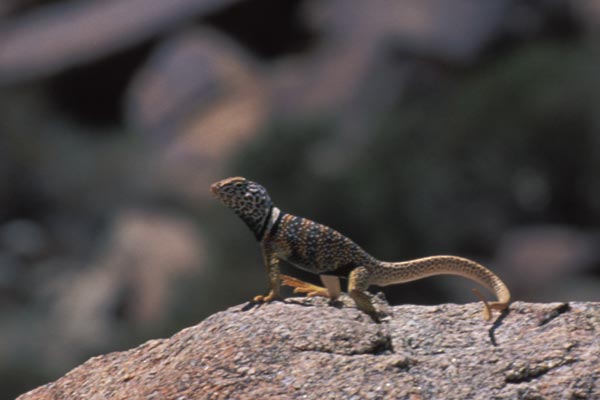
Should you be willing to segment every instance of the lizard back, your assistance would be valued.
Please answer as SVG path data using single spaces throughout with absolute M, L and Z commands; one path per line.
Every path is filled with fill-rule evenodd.
M 274 251 L 278 256 L 299 268 L 312 273 L 333 275 L 343 277 L 347 277 L 350 271 L 359 266 L 370 266 L 378 263 L 378 261 L 350 239 L 334 229 L 302 217 L 295 216 L 287 213 L 281 216 L 278 223 L 274 224 L 271 230 L 264 238 L 264 244 Z

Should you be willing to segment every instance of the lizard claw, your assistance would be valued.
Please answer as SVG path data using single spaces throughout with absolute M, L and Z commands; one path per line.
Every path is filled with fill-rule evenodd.
M 263 303 L 272 302 L 272 301 L 281 299 L 281 296 L 273 291 L 272 291 L 268 293 L 270 294 L 264 295 L 258 295 L 253 298 L 253 301 L 257 303 Z
M 502 311 L 508 307 L 508 303 L 500 302 L 493 302 L 489 303 L 483 296 L 479 290 L 474 288 L 472 291 L 484 304 L 483 314 L 483 318 L 487 321 L 491 320 L 492 314 L 492 310 L 498 310 Z

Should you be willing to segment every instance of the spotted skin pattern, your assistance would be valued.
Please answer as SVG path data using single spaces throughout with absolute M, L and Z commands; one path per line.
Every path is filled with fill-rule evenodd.
M 326 274 L 346 277 L 349 271 L 361 265 L 375 265 L 377 261 L 352 241 L 333 229 L 310 220 L 289 214 L 285 214 L 274 232 L 269 232 L 265 239 L 265 243 L 269 249 L 282 258 L 299 268 L 315 274 Z
M 477 282 L 495 294 L 499 301 L 487 302 L 475 288 L 474 292 L 484 303 L 483 317 L 489 321 L 493 309 L 506 310 L 510 301 L 510 292 L 501 279 L 490 270 L 472 260 L 448 255 L 428 257 L 401 262 L 388 262 L 377 260 L 350 239 L 333 229 L 308 219 L 281 212 L 273 203 L 265 188 L 258 184 L 241 177 L 233 177 L 222 180 L 211 185 L 211 192 L 224 204 L 233 210 L 247 225 L 260 243 L 269 281 L 270 293 L 253 298 L 258 302 L 267 302 L 279 298 L 281 283 L 295 288 L 294 293 L 305 293 L 309 296 L 324 296 L 335 300 L 340 294 L 339 278 L 349 278 L 348 292 L 355 302 L 357 307 L 375 318 L 376 311 L 366 291 L 370 285 L 384 286 L 412 281 L 431 276 L 445 274 L 458 275 Z M 300 269 L 320 275 L 325 287 L 317 286 L 279 273 L 279 263 L 282 259 Z

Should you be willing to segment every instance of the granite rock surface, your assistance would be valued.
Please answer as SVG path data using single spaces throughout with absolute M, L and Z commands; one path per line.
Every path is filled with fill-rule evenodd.
M 352 306 L 345 297 L 340 304 L 331 305 L 324 299 L 290 299 L 263 305 L 239 305 L 213 315 L 195 326 L 185 329 L 169 338 L 149 341 L 134 349 L 94 357 L 56 381 L 22 395 L 19 399 L 258 399 L 425 399 L 434 398 L 457 399 L 560 399 L 600 399 L 600 303 L 513 303 L 508 311 L 489 323 L 481 319 L 481 304 L 425 306 L 408 305 L 388 306 L 378 299 L 378 308 L 386 314 L 379 325 Z

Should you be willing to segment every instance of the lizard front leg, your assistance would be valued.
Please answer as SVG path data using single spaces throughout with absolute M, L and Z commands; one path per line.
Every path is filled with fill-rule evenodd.
M 280 290 L 280 279 L 279 260 L 273 253 L 263 250 L 263 257 L 266 269 L 269 286 L 270 290 L 267 295 L 259 295 L 255 296 L 253 300 L 256 302 L 270 302 L 277 299 L 281 299 Z

